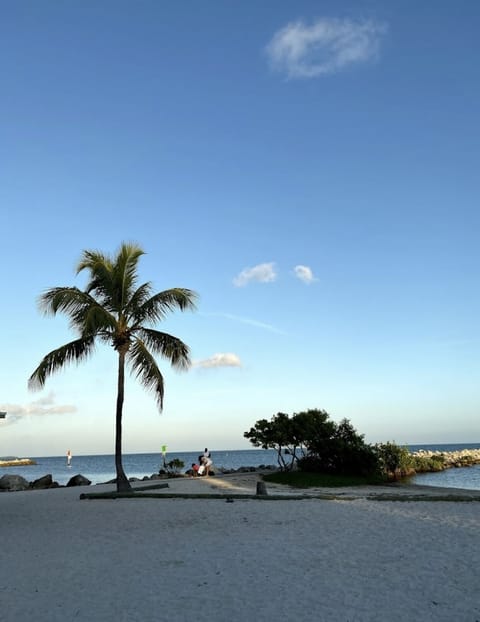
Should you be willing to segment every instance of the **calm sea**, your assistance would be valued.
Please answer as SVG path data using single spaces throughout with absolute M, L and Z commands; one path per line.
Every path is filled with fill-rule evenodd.
M 71 467 L 67 467 L 65 456 L 32 458 L 38 463 L 36 465 L 19 467 L 5 467 L 0 469 L 0 477 L 6 473 L 21 475 L 30 482 L 47 474 L 51 474 L 54 480 L 64 486 L 72 476 L 81 473 L 95 484 L 109 481 L 115 477 L 114 455 L 99 455 L 79 456 L 73 455 Z M 480 490 L 480 464 L 466 468 L 450 469 L 437 473 L 419 474 L 410 479 L 411 483 L 433 486 Z M 215 468 L 236 469 L 247 466 L 256 467 L 263 465 L 277 465 L 276 452 L 272 450 L 253 449 L 249 450 L 211 451 Z M 124 454 L 123 463 L 127 476 L 141 478 L 158 472 L 163 463 L 162 453 L 145 453 L 141 454 Z M 467 444 L 417 445 L 408 446 L 411 451 L 421 450 L 457 451 L 463 449 L 480 449 L 480 443 Z M 189 468 L 192 463 L 197 461 L 202 451 L 195 452 L 168 452 L 166 458 L 167 462 L 176 458 L 183 461 L 185 465 L 183 471 Z

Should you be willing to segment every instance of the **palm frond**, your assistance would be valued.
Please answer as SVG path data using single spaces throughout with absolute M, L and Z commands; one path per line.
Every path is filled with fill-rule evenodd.
M 91 335 L 73 341 L 62 346 L 52 351 L 44 357 L 29 379 L 28 384 L 30 389 L 38 389 L 44 386 L 46 379 L 52 374 L 68 364 L 74 362 L 80 362 L 92 354 L 95 346 L 95 337 Z
M 182 311 L 187 310 L 195 310 L 198 297 L 197 293 L 192 290 L 181 288 L 172 288 L 158 293 L 147 300 L 140 306 L 136 312 L 132 312 L 132 316 L 136 324 L 150 323 L 154 324 L 164 319 L 168 313 L 178 309 Z
M 190 351 L 187 345 L 179 339 L 167 333 L 148 328 L 143 327 L 138 330 L 137 335 L 154 354 L 158 354 L 167 359 L 173 367 L 179 370 L 187 370 L 190 366 Z
M 146 389 L 153 392 L 158 407 L 161 413 L 163 408 L 164 386 L 164 380 L 159 368 L 154 358 L 144 343 L 139 339 L 135 339 L 127 355 L 127 359 L 134 375 Z
M 54 315 L 60 312 L 66 314 L 70 319 L 70 327 L 84 335 L 90 335 L 105 329 L 113 329 L 115 326 L 115 318 L 89 294 L 74 287 L 59 287 L 48 290 L 42 294 L 39 300 L 40 309 L 46 314 L 50 314 Z
M 84 250 L 76 269 L 77 276 L 83 269 L 88 269 L 91 273 L 95 274 L 99 271 L 112 268 L 112 263 L 109 257 L 104 253 L 100 251 L 90 250 Z
M 137 269 L 139 258 L 145 253 L 137 244 L 129 243 L 123 243 L 115 256 L 111 257 L 97 251 L 84 251 L 77 267 L 77 274 L 84 269 L 90 270 L 90 279 L 85 290 L 96 297 L 101 305 L 120 316 L 131 297 L 138 276 Z
M 115 331 L 117 324 L 115 317 L 106 309 L 98 304 L 94 304 L 84 310 L 83 315 L 78 317 L 77 325 L 80 325 L 81 320 L 82 332 L 83 335 L 95 334 L 104 336 L 107 335 L 111 336 Z
M 46 315 L 54 315 L 58 312 L 62 312 L 70 316 L 75 313 L 78 309 L 91 302 L 91 298 L 84 292 L 75 287 L 57 287 L 46 290 L 39 298 L 38 305 L 41 311 Z
M 80 261 L 77 266 L 77 274 L 84 270 L 88 270 L 90 274 L 90 278 L 86 286 L 86 292 L 94 296 L 103 306 L 108 306 L 111 311 L 110 297 L 113 287 L 113 279 L 114 265 L 110 257 L 103 253 L 98 251 L 93 251 L 85 250 Z
M 129 302 L 133 293 L 138 277 L 138 262 L 144 252 L 137 244 L 123 243 L 115 258 L 112 276 L 113 290 L 116 294 L 118 298 L 117 303 L 117 312 L 122 315 Z
M 140 257 L 145 254 L 142 248 L 138 245 L 134 243 L 129 243 L 123 242 L 115 258 L 114 266 L 117 273 L 123 275 L 123 278 L 131 281 L 129 282 L 135 281 L 137 274 L 137 267 Z
M 124 311 L 126 319 L 129 323 L 131 321 L 135 323 L 137 313 L 139 308 L 140 308 L 148 301 L 151 296 L 152 286 L 150 282 L 146 282 L 138 287 L 133 293 Z

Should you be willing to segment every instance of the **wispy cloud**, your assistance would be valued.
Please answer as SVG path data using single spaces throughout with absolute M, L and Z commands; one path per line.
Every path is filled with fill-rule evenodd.
M 233 367 L 241 367 L 242 365 L 240 358 L 236 354 L 232 353 L 217 353 L 208 358 L 193 362 L 193 367 L 204 368 Z
M 8 412 L 5 421 L 7 423 L 13 423 L 17 421 L 22 417 L 27 416 L 35 416 L 54 415 L 72 413 L 77 411 L 76 407 L 72 405 L 56 405 L 54 393 L 50 392 L 48 395 L 24 405 L 7 403 L 0 404 L 0 411 Z
M 274 262 L 262 263 L 250 268 L 243 269 L 233 280 L 234 285 L 238 287 L 244 286 L 251 282 L 257 282 L 266 283 L 275 281 L 277 276 Z
M 266 52 L 272 68 L 276 71 L 286 74 L 288 78 L 311 78 L 336 73 L 351 65 L 369 61 L 376 58 L 379 50 L 381 37 L 387 30 L 386 24 L 372 20 L 353 21 L 349 19 L 319 18 L 310 27 L 300 20 L 289 24 L 277 32 L 266 47 Z
M 314 275 L 310 267 L 302 265 L 298 265 L 294 267 L 293 271 L 296 277 L 303 282 L 308 285 L 318 280 Z
M 257 328 L 263 329 L 273 333 L 285 335 L 286 333 L 272 325 L 256 320 L 250 318 L 227 313 L 205 313 L 204 315 L 216 317 L 221 317 L 233 321 L 253 326 Z

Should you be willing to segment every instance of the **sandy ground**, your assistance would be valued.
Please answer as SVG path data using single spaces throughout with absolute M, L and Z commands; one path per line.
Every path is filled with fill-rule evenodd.
M 186 498 L 93 500 L 79 500 L 79 493 L 113 489 L 109 486 L 6 493 L 0 493 L 1 549 L 0 572 L 0 621 L 5 622 L 105 621 L 226 622 L 307 621 L 348 622 L 443 621 L 480 622 L 480 502 L 410 501 L 379 501 L 371 498 L 372 489 L 341 490 L 338 500 L 290 499 L 297 491 L 267 485 L 270 494 L 282 491 L 285 500 Z M 257 475 L 201 479 L 169 480 L 169 493 L 199 493 L 254 494 Z M 416 487 L 407 489 L 421 495 L 438 495 L 439 489 Z M 406 493 L 403 487 L 394 490 L 399 498 Z

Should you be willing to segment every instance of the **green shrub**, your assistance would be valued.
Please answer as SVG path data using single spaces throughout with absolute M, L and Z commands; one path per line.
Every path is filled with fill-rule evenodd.
M 412 457 L 412 466 L 416 473 L 443 471 L 446 467 L 446 461 L 444 455 L 424 456 L 417 455 Z
M 299 469 L 306 472 L 326 473 L 348 475 L 371 476 L 379 472 L 378 458 L 373 448 L 364 442 L 363 435 L 359 435 L 349 421 L 344 419 L 339 424 L 335 424 L 328 438 L 314 438 L 308 445 L 308 454 L 298 461 Z
M 371 476 L 379 471 L 377 457 L 372 448 L 367 445 L 357 447 L 342 443 L 334 440 L 320 453 L 311 452 L 306 456 L 298 460 L 298 466 L 301 471 L 313 473 Z
M 374 447 L 382 472 L 386 475 L 391 475 L 395 476 L 400 475 L 404 475 L 410 471 L 413 467 L 413 458 L 410 452 L 406 447 L 402 447 L 390 441 L 389 442 L 376 444 Z

